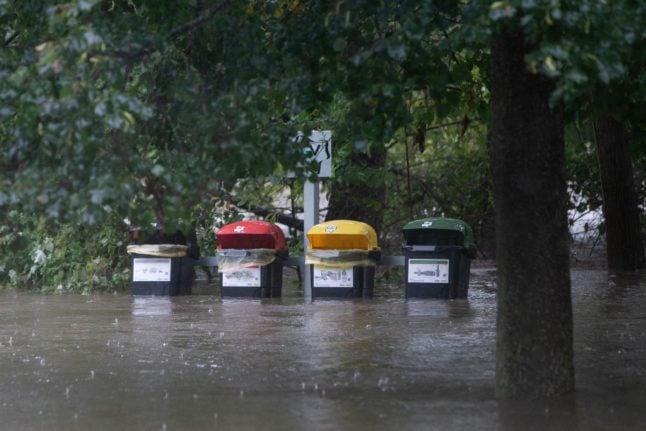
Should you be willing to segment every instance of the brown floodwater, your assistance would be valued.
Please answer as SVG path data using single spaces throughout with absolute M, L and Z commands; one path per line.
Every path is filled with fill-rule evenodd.
M 285 285 L 281 299 L 261 300 L 221 299 L 212 284 L 197 289 L 198 295 L 170 298 L 134 297 L 128 294 L 52 295 L 18 292 L 0 292 L 0 429 L 7 430 L 301 430 L 611 430 L 643 430 L 646 422 L 646 274 L 613 274 L 597 269 L 572 270 L 577 391 L 571 398 L 547 402 L 525 400 L 501 402 L 494 397 L 494 370 L 496 306 L 495 271 L 473 268 L 468 300 L 404 300 L 402 286 L 377 284 L 374 299 L 306 301 L 295 285 Z

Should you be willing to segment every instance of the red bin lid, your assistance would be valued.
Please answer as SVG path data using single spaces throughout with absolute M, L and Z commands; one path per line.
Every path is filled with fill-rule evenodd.
M 223 226 L 215 235 L 219 242 L 218 249 L 274 249 L 278 251 L 286 249 L 286 242 L 285 237 L 280 227 L 272 223 L 264 221 L 240 221 Z

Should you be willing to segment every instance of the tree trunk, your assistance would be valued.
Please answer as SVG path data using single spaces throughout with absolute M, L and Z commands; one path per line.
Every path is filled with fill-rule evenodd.
M 529 48 L 521 33 L 506 32 L 494 38 L 491 48 L 491 121 L 488 141 L 493 173 L 498 277 L 498 298 L 496 376 L 497 393 L 501 398 L 521 397 L 551 397 L 570 392 L 574 390 L 573 332 L 570 279 L 563 121 L 561 113 L 549 107 L 548 100 L 552 87 L 546 78 L 528 72 L 524 60 Z
M 369 224 L 379 233 L 383 219 L 383 213 L 385 205 L 385 184 L 383 179 L 372 183 L 335 183 L 331 189 L 328 209 L 326 220 L 346 219 L 359 221 Z M 355 170 L 377 169 L 383 171 L 385 166 L 385 152 L 374 152 L 370 154 L 355 154 L 351 156 L 351 167 Z
M 632 164 L 627 151 L 627 138 L 624 127 L 621 123 L 610 116 L 597 116 L 594 121 L 594 131 L 600 170 L 603 199 L 603 209 L 606 231 L 608 268 L 613 269 L 634 270 L 640 268 L 644 262 L 644 247 L 641 235 L 637 194 L 635 188 Z
M 495 217 L 494 208 L 488 207 L 477 225 L 475 225 L 474 232 L 476 242 L 478 249 L 482 255 L 483 258 L 496 260 L 496 242 Z

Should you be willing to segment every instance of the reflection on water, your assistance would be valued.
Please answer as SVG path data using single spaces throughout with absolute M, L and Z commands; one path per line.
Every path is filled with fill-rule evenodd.
M 577 392 L 573 397 L 548 403 L 524 401 L 501 402 L 494 399 L 495 281 L 492 271 L 473 270 L 469 300 L 404 300 L 401 288 L 378 290 L 376 299 L 304 302 L 299 292 L 285 287 L 283 299 L 253 300 L 221 299 L 216 295 L 164 298 L 132 297 L 128 295 L 54 296 L 7 292 L 0 295 L 0 416 L 5 430 L 134 429 L 140 430 L 209 429 L 425 430 L 642 429 L 646 416 L 643 406 L 646 399 L 646 287 L 642 274 L 614 275 L 592 270 L 573 271 Z

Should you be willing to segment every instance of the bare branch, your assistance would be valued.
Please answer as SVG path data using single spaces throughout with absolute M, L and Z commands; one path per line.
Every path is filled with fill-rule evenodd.
M 219 3 L 212 6 L 205 11 L 197 18 L 189 22 L 176 27 L 171 30 L 170 35 L 171 38 L 175 38 L 185 33 L 191 32 L 195 30 L 201 26 L 209 20 L 216 14 L 226 8 L 230 6 L 232 0 L 224 0 Z
M 10 37 L 5 40 L 3 44 L 3 48 L 7 48 L 20 34 L 21 32 L 19 31 L 15 31 Z
M 170 31 L 169 36 L 172 40 L 184 34 L 194 31 L 209 20 L 219 12 L 230 6 L 232 0 L 224 0 L 219 3 L 214 5 L 207 9 L 195 19 L 187 23 L 177 26 Z M 145 47 L 133 52 L 127 51 L 115 50 L 113 54 L 117 57 L 123 58 L 129 61 L 137 61 L 149 55 L 154 51 L 153 47 Z
M 432 126 L 425 129 L 427 131 L 429 131 L 443 128 L 452 126 L 461 125 L 463 124 L 463 120 L 457 120 L 459 121 L 450 122 Z
M 242 206 L 238 206 L 242 209 L 245 209 L 259 216 L 264 217 L 271 216 L 275 221 L 279 223 L 284 224 L 297 230 L 304 231 L 304 224 L 303 220 L 297 219 L 291 215 L 289 215 L 278 213 L 273 209 L 257 206 L 253 206 L 249 208 L 245 208 Z
M 216 192 L 219 198 L 226 200 L 236 207 L 262 217 L 269 217 L 277 222 L 288 226 L 297 230 L 304 231 L 304 221 L 296 218 L 293 214 L 290 215 L 281 213 L 275 208 L 270 208 L 253 205 L 248 205 L 239 201 L 228 192 L 223 190 Z

